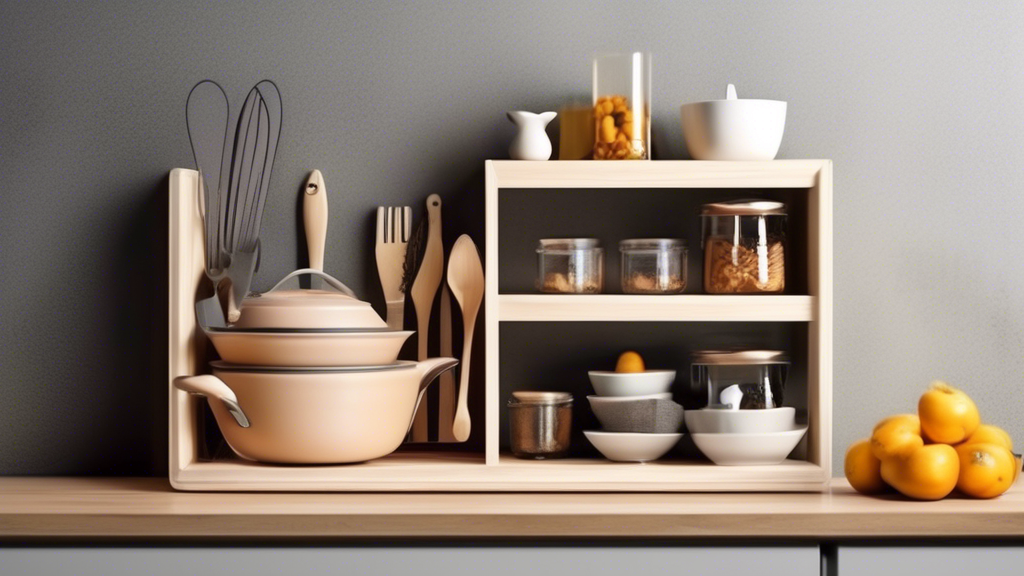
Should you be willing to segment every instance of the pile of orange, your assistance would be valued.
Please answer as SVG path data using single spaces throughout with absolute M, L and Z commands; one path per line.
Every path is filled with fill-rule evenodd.
M 845 475 L 854 489 L 865 494 L 877 494 L 893 489 L 908 497 L 923 500 L 940 500 L 956 490 L 970 497 L 991 498 L 1001 495 L 1014 483 L 1021 469 L 1021 461 L 1013 452 L 1012 440 L 1008 433 L 998 427 L 981 423 L 980 415 L 976 405 L 966 393 L 941 382 L 937 382 L 920 398 L 917 414 L 900 414 L 884 419 L 875 426 L 871 438 L 857 441 L 848 449 L 845 460 Z

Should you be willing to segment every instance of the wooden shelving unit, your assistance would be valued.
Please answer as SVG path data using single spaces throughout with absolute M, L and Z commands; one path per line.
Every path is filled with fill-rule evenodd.
M 170 479 L 173 487 L 183 490 L 214 491 L 342 491 L 365 492 L 427 491 L 664 492 L 707 491 L 816 491 L 826 488 L 831 469 L 832 294 L 831 243 L 831 163 L 825 159 L 763 162 L 707 162 L 685 161 L 623 162 L 549 162 L 487 161 L 486 166 L 486 236 L 485 351 L 485 389 L 471 392 L 485 395 L 484 422 L 473 422 L 485 430 L 485 452 L 403 452 L 359 465 L 302 467 L 269 466 L 232 459 L 210 461 L 200 458 L 202 401 L 170 386 L 173 377 L 206 371 L 206 343 L 194 320 L 194 300 L 203 280 L 202 240 L 194 171 L 177 169 L 170 173 L 170 352 L 169 357 Z M 801 326 L 806 333 L 805 367 L 808 428 L 805 458 L 789 460 L 775 467 L 719 467 L 702 460 L 667 459 L 644 465 L 618 464 L 594 457 L 549 461 L 521 461 L 501 453 L 501 367 L 500 325 L 533 322 L 567 326 L 576 323 L 777 323 Z M 722 189 L 729 192 L 778 188 L 799 196 L 806 220 L 791 220 L 790 225 L 803 227 L 800 271 L 807 292 L 781 296 L 732 296 L 688 294 L 674 296 L 598 295 L 550 295 L 502 292 L 499 253 L 500 201 L 502 195 L 540 189 L 575 190 L 627 189 L 641 195 L 645 189 L 671 189 L 671 194 Z
M 832 307 L 831 228 L 831 162 L 823 159 L 763 162 L 707 162 L 685 161 L 632 162 L 548 162 L 488 161 L 486 169 L 486 363 L 486 461 L 489 466 L 521 470 L 525 477 L 544 479 L 564 478 L 563 490 L 580 490 L 602 484 L 606 490 L 713 491 L 751 490 L 774 491 L 823 489 L 831 473 L 831 311 Z M 735 322 L 794 322 L 806 325 L 807 347 L 806 353 L 808 430 L 806 458 L 766 467 L 718 467 L 704 461 L 664 460 L 641 466 L 590 459 L 544 462 L 516 460 L 501 453 L 501 367 L 502 359 L 501 324 L 518 322 Z M 624 193 L 642 195 L 644 190 L 668 188 L 683 194 L 710 189 L 759 190 L 778 188 L 798 191 L 806 211 L 806 221 L 791 219 L 789 226 L 803 226 L 806 240 L 802 270 L 806 271 L 807 294 L 781 296 L 688 294 L 669 296 L 647 296 L 616 294 L 562 295 L 506 293 L 502 290 L 503 268 L 500 253 L 503 195 L 518 195 L 544 188 L 553 196 L 562 191 L 620 190 Z M 581 487 L 568 479 L 575 469 L 592 479 Z M 701 258 L 699 251 L 691 253 L 691 258 Z M 607 249 L 606 261 L 615 251 Z M 567 218 L 566 226 L 577 224 Z

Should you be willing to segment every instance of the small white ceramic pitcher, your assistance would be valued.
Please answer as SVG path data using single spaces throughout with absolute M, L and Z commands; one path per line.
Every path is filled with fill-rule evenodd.
M 557 116 L 556 112 L 550 111 L 537 114 L 526 111 L 508 111 L 507 116 L 511 122 L 517 126 L 518 130 L 509 147 L 510 158 L 517 160 L 548 160 L 552 153 L 552 145 L 545 130 L 547 124 Z

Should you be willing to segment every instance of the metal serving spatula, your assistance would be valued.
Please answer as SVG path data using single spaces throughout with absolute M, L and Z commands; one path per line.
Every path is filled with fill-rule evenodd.
M 407 248 L 411 233 L 412 213 L 411 207 L 378 207 L 377 212 L 376 243 L 375 251 L 378 271 L 387 306 L 386 321 L 390 329 L 403 330 L 404 324 L 405 294 L 402 289 L 403 272 Z

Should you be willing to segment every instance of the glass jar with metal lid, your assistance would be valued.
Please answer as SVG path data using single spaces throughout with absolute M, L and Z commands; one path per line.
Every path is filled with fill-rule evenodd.
M 582 294 L 603 292 L 603 272 L 604 250 L 596 238 L 565 238 L 563 239 L 541 239 L 537 247 L 539 274 L 536 285 L 541 292 L 552 293 L 571 293 Z
M 693 389 L 705 388 L 708 392 L 708 407 L 735 410 L 779 408 L 783 405 L 785 382 L 790 364 L 783 351 L 767 350 L 749 350 L 745 351 L 704 351 L 693 353 L 692 372 Z
M 785 286 L 786 205 L 780 202 L 764 200 L 743 200 L 706 204 L 702 208 L 702 246 L 704 253 L 704 288 L 707 293 L 755 293 L 774 294 L 783 293 Z
M 621 271 L 621 280 L 622 292 L 630 294 L 674 294 L 683 292 L 686 286 L 687 261 L 687 252 L 685 240 L 665 238 L 656 239 L 628 239 L 620 242 L 620 251 L 622 256 Z
M 518 391 L 512 393 L 513 398 L 509 400 L 508 405 L 510 428 L 510 448 L 516 457 L 528 459 L 543 459 L 564 457 L 568 454 L 571 438 L 573 396 L 566 392 Z

